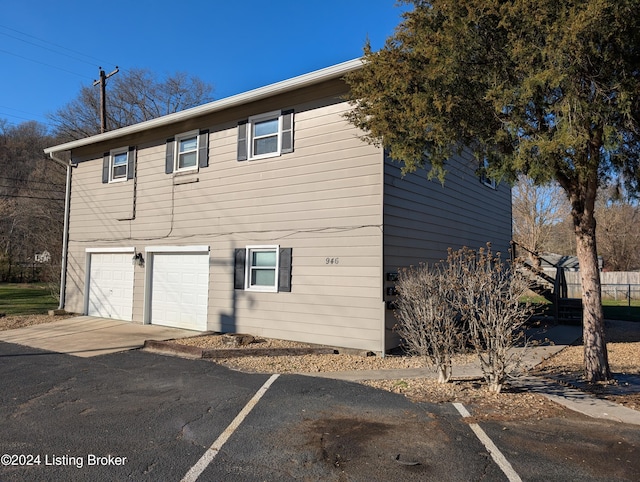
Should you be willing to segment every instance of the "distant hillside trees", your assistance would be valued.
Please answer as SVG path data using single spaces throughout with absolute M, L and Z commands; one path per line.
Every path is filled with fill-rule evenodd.
M 534 182 L 522 175 L 512 189 L 513 221 L 513 239 L 530 251 L 540 253 L 547 252 L 565 255 L 576 255 L 575 233 L 567 198 L 557 185 L 534 186 Z M 602 258 L 606 271 L 634 271 L 640 269 L 640 207 L 636 201 L 624 195 L 622 190 L 615 187 L 601 190 L 595 207 L 595 211 L 598 222 L 596 226 L 598 255 Z M 522 256 L 528 254 L 520 252 Z
M 47 160 L 43 152 L 44 147 L 52 144 L 53 140 L 47 133 L 46 126 L 33 121 L 14 126 L 0 121 L 0 281 L 45 281 L 58 279 L 61 252 L 65 183 L 65 172 L 64 168 Z M 36 262 L 36 255 L 45 251 L 50 252 L 51 260 L 45 263 Z
M 213 86 L 198 78 L 179 72 L 162 79 L 148 69 L 130 69 L 120 72 L 107 80 L 106 94 L 107 130 L 112 130 L 141 122 L 197 106 L 212 100 Z M 54 135 L 63 142 L 84 138 L 101 132 L 100 115 L 100 89 L 92 84 L 81 87 L 77 97 L 49 116 L 54 127 Z

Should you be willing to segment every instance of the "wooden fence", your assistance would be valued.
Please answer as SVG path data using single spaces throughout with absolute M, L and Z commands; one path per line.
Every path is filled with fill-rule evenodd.
M 640 300 L 640 272 L 601 272 L 602 295 L 603 299 L 626 300 Z M 568 297 L 573 298 L 581 298 L 581 286 L 580 273 L 577 271 L 565 271 L 565 276 L 567 283 Z M 551 276 L 555 277 L 555 269 L 546 271 Z

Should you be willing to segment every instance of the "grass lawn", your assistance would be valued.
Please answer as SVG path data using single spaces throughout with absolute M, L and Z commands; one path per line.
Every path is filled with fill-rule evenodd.
M 604 315 L 606 319 L 640 322 L 640 301 L 636 300 L 632 300 L 631 306 L 628 306 L 628 301 L 603 300 L 603 305 Z
M 58 307 L 58 300 L 52 296 L 46 285 L 41 283 L 28 284 L 6 283 L 0 283 L 0 312 L 9 315 L 46 314 L 48 310 L 55 309 Z
M 602 301 L 605 319 L 640 322 L 640 300 L 632 300 L 630 307 L 627 300 L 608 300 L 606 299 Z M 523 301 L 537 304 L 537 314 L 545 314 L 548 316 L 553 316 L 553 305 L 541 297 L 531 297 L 523 298 Z

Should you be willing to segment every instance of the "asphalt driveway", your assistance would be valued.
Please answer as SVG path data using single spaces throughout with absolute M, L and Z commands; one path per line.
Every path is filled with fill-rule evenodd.
M 319 480 L 335 481 L 438 480 L 508 480 L 500 466 L 452 404 L 413 403 L 403 396 L 344 381 L 289 375 L 248 374 L 230 370 L 206 360 L 188 360 L 135 350 L 89 358 L 83 358 L 0 342 L 0 457 L 0 481 L 181 480 L 205 459 L 200 471 L 188 481 Z M 636 480 L 640 469 L 640 431 L 636 426 L 591 419 L 569 411 L 560 419 L 481 423 L 518 478 L 509 480 L 572 480 L 593 481 Z

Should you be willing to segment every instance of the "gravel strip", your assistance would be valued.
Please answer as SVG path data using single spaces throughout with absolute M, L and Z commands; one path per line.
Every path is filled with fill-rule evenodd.
M 567 410 L 537 394 L 527 393 L 507 385 L 499 395 L 490 393 L 481 381 L 455 381 L 442 385 L 431 379 L 417 378 L 413 379 L 367 381 L 363 384 L 401 394 L 417 402 L 447 403 L 456 401 L 467 405 L 476 420 L 511 420 L 531 418 L 562 417 L 567 415 Z M 311 373 L 337 371 L 419 368 L 425 366 L 425 361 L 419 357 L 397 356 L 364 356 L 348 354 L 327 354 L 323 355 L 251 356 L 210 359 L 235 370 L 264 373 Z M 615 376 L 622 374 L 640 375 L 640 323 L 616 322 L 607 322 L 606 330 L 610 365 Z M 580 380 L 581 376 L 583 353 L 583 346 L 570 346 L 536 367 L 535 374 L 552 378 Z M 640 410 L 640 396 L 636 387 L 620 394 L 624 384 L 614 382 L 579 388 L 634 409 Z M 10 329 L 57 320 L 60 316 L 31 315 L 27 316 L 8 316 L 0 318 L 0 330 Z M 187 338 L 171 341 L 179 344 L 212 350 L 229 348 L 221 335 L 215 334 Z M 261 348 L 273 349 L 311 347 L 315 345 L 265 338 L 246 345 L 232 346 L 237 350 Z M 475 360 L 475 354 L 457 356 L 453 363 L 465 364 Z

